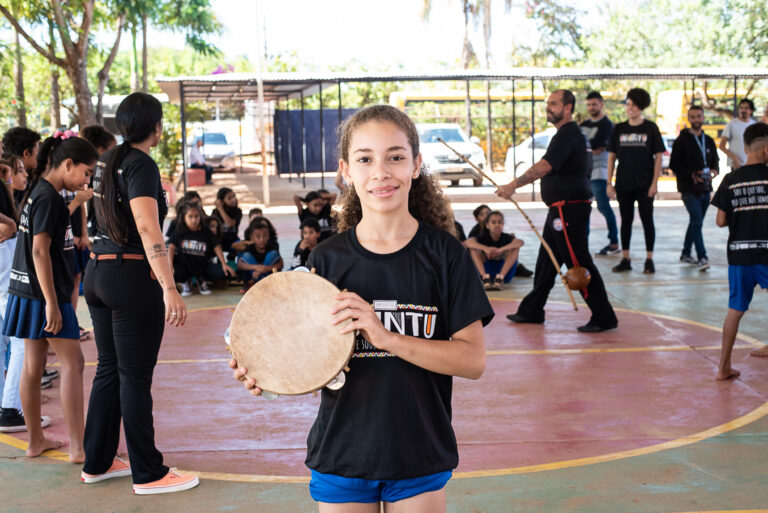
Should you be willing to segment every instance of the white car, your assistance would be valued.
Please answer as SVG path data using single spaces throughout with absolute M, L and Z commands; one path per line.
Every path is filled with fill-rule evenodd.
M 196 145 L 198 140 L 203 139 L 202 152 L 207 164 L 217 168 L 230 168 L 235 166 L 235 156 L 234 145 L 229 142 L 225 134 L 220 132 L 206 132 L 200 136 L 195 137 L 192 143 L 192 148 Z
M 421 153 L 428 172 L 436 174 L 440 179 L 449 180 L 453 186 L 458 185 L 460 179 L 467 178 L 472 179 L 474 186 L 481 186 L 484 177 L 438 140 L 442 139 L 471 162 L 481 169 L 485 169 L 486 161 L 483 149 L 470 139 L 458 124 L 435 124 L 417 124 Z
M 529 137 L 515 147 L 510 147 L 507 151 L 505 162 L 505 172 L 512 176 L 517 176 L 523 173 L 544 156 L 551 140 L 557 131 L 553 126 L 541 132 L 534 134 L 533 138 Z

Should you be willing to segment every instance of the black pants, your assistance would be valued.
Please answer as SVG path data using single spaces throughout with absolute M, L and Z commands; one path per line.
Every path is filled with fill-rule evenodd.
M 174 280 L 179 283 L 187 281 L 194 278 L 198 280 L 203 280 L 215 282 L 227 279 L 220 264 L 216 263 L 207 263 L 201 266 L 194 258 L 179 252 L 174 255 L 173 267 L 174 269 Z
M 655 242 L 655 228 L 653 218 L 653 206 L 654 198 L 647 195 L 648 189 L 643 189 L 638 191 L 621 191 L 617 190 L 616 193 L 621 219 L 621 237 L 622 249 L 629 251 L 632 228 L 634 217 L 634 205 L 637 201 L 638 209 L 644 232 L 646 251 L 653 251 Z
M 591 280 L 587 288 L 586 302 L 592 313 L 590 321 L 602 326 L 610 326 L 616 323 L 617 319 L 613 309 L 609 302 L 603 281 L 591 257 L 588 246 L 588 230 L 591 207 L 590 203 L 567 204 L 562 207 L 566 225 L 567 233 L 579 265 L 588 269 L 591 275 Z M 533 321 L 543 322 L 545 318 L 544 307 L 558 274 L 546 250 L 541 246 L 539 250 L 534 276 L 533 290 L 527 294 L 519 306 L 517 313 L 522 316 Z M 573 266 L 563 230 L 558 229 L 561 225 L 559 210 L 555 207 L 550 207 L 542 235 L 543 239 L 549 244 L 559 264 L 565 263 L 568 268 Z
M 85 430 L 84 444 L 86 456 L 84 472 L 91 474 L 105 473 L 112 463 L 117 451 L 122 417 L 134 484 L 143 484 L 157 480 L 166 475 L 169 469 L 163 465 L 163 457 L 156 447 L 152 413 L 153 403 L 151 392 L 152 379 L 164 330 L 164 305 L 161 286 L 150 277 L 150 268 L 146 260 L 108 260 L 96 261 L 92 259 L 87 266 L 84 293 L 93 322 L 95 340 L 98 351 L 98 363 L 89 402 Z
M 205 178 L 206 184 L 212 183 L 213 166 L 208 165 L 196 164 L 192 164 L 188 167 L 199 169 L 204 169 L 205 173 Z

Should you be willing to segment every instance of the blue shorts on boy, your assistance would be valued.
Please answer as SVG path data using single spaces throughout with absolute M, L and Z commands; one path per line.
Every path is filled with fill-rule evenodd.
M 755 287 L 759 284 L 762 289 L 768 289 L 768 265 L 729 265 L 728 271 L 729 281 L 729 308 L 741 312 L 746 312 L 753 297 Z
M 249 251 L 242 252 L 239 256 L 239 260 L 251 265 L 265 265 L 265 266 L 274 264 L 280 257 L 279 253 L 275 250 L 271 250 L 266 253 L 261 262 L 259 262 L 256 256 Z M 253 277 L 251 271 L 239 271 L 246 282 L 251 280 L 258 281 L 270 273 L 263 273 L 257 277 Z
M 310 493 L 315 501 L 327 503 L 363 503 L 394 502 L 410 498 L 423 493 L 441 490 L 452 476 L 451 470 L 415 478 L 395 480 L 371 480 L 359 478 L 351 478 L 329 474 L 325 474 L 311 470 Z
M 35 299 L 21 297 L 10 294 L 8 300 L 2 328 L 3 335 L 17 338 L 34 340 L 44 338 L 61 338 L 80 339 L 78 320 L 71 303 L 58 302 L 58 304 L 62 319 L 62 329 L 55 334 L 44 331 L 47 322 L 45 312 L 45 302 Z

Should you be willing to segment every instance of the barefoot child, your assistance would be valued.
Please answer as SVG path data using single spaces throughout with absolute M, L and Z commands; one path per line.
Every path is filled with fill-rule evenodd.
M 468 239 L 465 244 L 471 251 L 472 259 L 482 278 L 485 290 L 503 290 L 503 283 L 509 283 L 515 275 L 515 270 L 518 263 L 519 250 L 524 244 L 522 240 L 515 238 L 514 234 L 503 233 L 504 219 L 500 211 L 492 211 L 485 216 L 484 229 L 479 235 Z
M 405 114 L 391 106 L 381 105 L 361 109 L 345 122 L 339 143 L 340 168 L 350 185 L 343 199 L 338 234 L 314 249 L 307 264 L 342 290 L 331 309 L 337 324 L 351 318 L 341 333 L 359 331 L 345 386 L 336 392 L 323 388 L 318 416 L 308 438 L 307 465 L 311 470 L 310 492 L 322 513 L 349 512 L 378 513 L 384 502 L 384 511 L 445 512 L 446 496 L 444 488 L 459 460 L 456 440 L 451 424 L 452 375 L 478 380 L 485 368 L 485 349 L 482 326 L 491 320 L 493 312 L 466 250 L 452 234 L 453 215 L 435 177 L 421 174 L 422 161 L 416 127 Z M 246 369 L 240 368 L 234 372 L 254 394 L 260 393 L 253 380 L 245 378 Z
M 69 228 L 69 212 L 59 192 L 63 189 L 75 191 L 87 185 L 98 155 L 91 144 L 77 136 L 64 139 L 60 136 L 47 138 L 40 148 L 42 159 L 49 166 L 38 166 L 30 178 L 30 189 L 22 203 L 18 240 L 10 278 L 9 299 L 4 318 L 3 334 L 25 339 L 25 356 L 20 385 L 21 398 L 30 442 L 26 452 L 28 457 L 38 456 L 46 450 L 62 447 L 63 443 L 45 438 L 40 425 L 40 382 L 49 343 L 59 357 L 62 366 L 61 399 L 69 437 L 70 461 L 81 463 L 84 459 L 83 442 L 84 418 L 82 374 L 84 363 L 79 341 L 78 323 L 71 301 L 74 284 L 69 264 L 74 247 L 72 232 Z
M 744 166 L 725 175 L 711 203 L 718 209 L 716 219 L 717 226 L 729 228 L 728 250 L 729 276 L 729 309 L 723 325 L 722 350 L 720 363 L 716 379 L 721 380 L 738 377 L 741 372 L 731 367 L 731 355 L 741 319 L 749 307 L 756 285 L 768 290 L 768 165 L 768 124 L 756 123 L 746 128 L 744 135 L 744 144 L 748 159 Z M 768 345 L 752 352 L 752 356 L 768 356 Z

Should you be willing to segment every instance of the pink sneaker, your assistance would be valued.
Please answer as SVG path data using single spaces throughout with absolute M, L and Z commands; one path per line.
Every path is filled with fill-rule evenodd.
M 159 480 L 153 482 L 142 484 L 134 484 L 133 487 L 135 493 L 139 495 L 144 495 L 168 493 L 176 492 L 190 489 L 199 485 L 199 480 L 197 476 L 192 474 L 181 474 L 173 467 L 164 477 Z
M 132 475 L 129 463 L 119 457 L 115 457 L 113 463 L 107 471 L 103 474 L 93 475 L 81 472 L 81 481 L 88 484 L 95 483 L 109 479 L 128 476 Z

